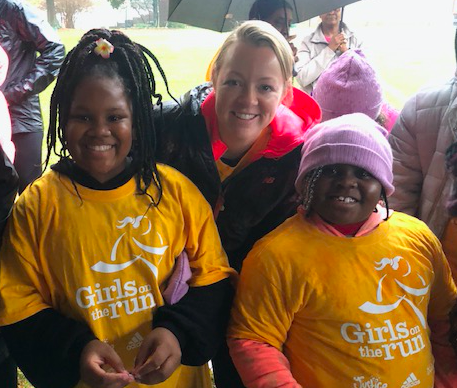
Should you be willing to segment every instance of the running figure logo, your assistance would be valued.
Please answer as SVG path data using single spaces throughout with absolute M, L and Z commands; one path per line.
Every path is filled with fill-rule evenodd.
M 397 300 L 393 303 L 384 303 L 383 290 L 383 283 L 387 276 L 385 273 L 378 282 L 376 296 L 376 303 L 366 302 L 359 306 L 359 309 L 370 314 L 381 314 L 390 312 L 399 307 L 402 302 L 408 303 L 419 319 L 423 327 L 426 328 L 426 319 L 420 310 L 409 298 L 410 296 L 415 297 L 422 297 L 417 304 L 421 304 L 428 292 L 430 286 L 426 284 L 424 279 L 419 273 L 411 274 L 411 267 L 407 260 L 400 256 L 397 256 L 392 259 L 386 258 L 381 259 L 379 262 L 375 262 L 375 269 L 378 271 L 382 271 L 389 266 L 395 271 L 400 271 L 400 262 L 402 261 L 406 264 L 407 270 L 401 275 L 401 279 L 406 278 L 417 277 L 420 281 L 423 287 L 419 288 L 412 288 L 396 278 L 394 280 L 397 285 L 403 290 L 403 295 L 397 295 Z
M 141 253 L 135 256 L 129 261 L 118 264 L 117 257 L 117 251 L 119 244 L 126 234 L 125 231 L 116 241 L 113 246 L 111 252 L 110 259 L 112 263 L 101 261 L 98 262 L 91 267 L 92 271 L 103 273 L 114 273 L 119 272 L 127 268 L 136 262 L 139 261 L 143 262 L 152 272 L 157 280 L 158 276 L 158 268 L 153 264 L 144 258 Z M 134 218 L 130 217 L 125 217 L 122 221 L 117 221 L 119 225 L 115 226 L 119 229 L 122 229 L 131 224 L 134 229 L 138 229 L 146 220 L 148 224 L 147 230 L 140 235 L 143 236 L 149 234 L 152 228 L 151 221 L 145 216 L 139 216 Z M 162 246 L 156 247 L 146 245 L 137 240 L 134 236 L 132 239 L 133 243 L 143 251 L 155 255 L 163 255 L 168 248 L 168 245 L 163 245 L 163 240 L 159 233 L 157 233 Z M 161 258 L 158 264 L 160 264 Z

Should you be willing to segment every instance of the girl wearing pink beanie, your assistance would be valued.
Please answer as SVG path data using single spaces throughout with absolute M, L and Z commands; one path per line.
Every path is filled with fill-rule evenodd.
M 364 113 L 384 127 L 390 132 L 395 121 L 399 113 L 396 109 L 383 100 L 383 96 L 382 89 L 374 68 L 369 63 L 360 49 L 354 49 L 345 52 L 323 72 L 317 82 L 313 91 L 313 96 L 318 103 L 322 110 L 322 121 L 324 121 L 347 114 L 356 113 Z
M 231 355 L 246 387 L 311 387 L 315 388 L 342 387 L 434 387 L 434 356 L 437 365 L 446 365 L 451 386 L 456 386 L 457 363 L 448 339 L 449 327 L 449 313 L 457 297 L 457 291 L 439 241 L 424 223 L 410 216 L 387 210 L 387 197 L 393 193 L 392 176 L 392 152 L 386 139 L 387 131 L 365 115 L 358 113 L 339 117 L 317 125 L 306 133 L 296 187 L 303 200 L 300 211 L 258 242 L 244 261 L 228 333 Z

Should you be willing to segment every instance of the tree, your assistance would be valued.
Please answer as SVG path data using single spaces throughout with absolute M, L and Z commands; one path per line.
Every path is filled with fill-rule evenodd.
M 56 13 L 54 0 L 46 0 L 47 18 L 49 23 L 52 27 L 57 28 L 59 27 L 59 24 L 56 17 Z
M 147 23 L 151 22 L 151 16 L 153 13 L 153 8 L 151 0 L 130 0 L 130 4 L 133 9 L 135 10 L 142 20 L 143 23 Z
M 130 0 L 130 4 L 132 8 L 136 10 L 140 17 L 144 20 L 144 15 L 146 12 L 149 16 L 152 14 L 152 18 L 151 22 L 153 26 L 158 27 L 160 22 L 159 17 L 159 0 Z M 109 0 L 109 1 L 113 8 L 117 9 L 126 3 L 129 0 Z
M 67 28 L 74 28 L 74 23 L 76 14 L 80 13 L 80 12 L 89 8 L 92 6 L 92 0 L 54 0 L 55 4 L 55 8 L 57 12 L 61 14 L 63 18 L 64 26 Z
M 28 0 L 28 3 L 42 10 L 46 10 L 47 14 L 47 20 L 50 25 L 55 28 L 59 28 L 60 27 L 56 15 L 54 0 Z

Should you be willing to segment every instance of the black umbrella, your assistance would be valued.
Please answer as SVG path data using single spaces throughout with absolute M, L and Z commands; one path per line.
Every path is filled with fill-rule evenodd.
M 247 20 L 250 9 L 255 0 L 169 0 L 169 13 L 168 20 L 170 21 L 183 23 L 194 26 L 221 32 L 231 31 L 240 22 Z M 325 13 L 337 8 L 359 1 L 360 0 L 287 0 L 293 9 L 293 22 L 301 22 Z

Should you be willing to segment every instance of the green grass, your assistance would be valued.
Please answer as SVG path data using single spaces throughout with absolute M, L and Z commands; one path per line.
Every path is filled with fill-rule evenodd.
M 383 84 L 385 97 L 396 108 L 401 109 L 407 98 L 413 94 L 424 85 L 429 83 L 442 82 L 452 76 L 455 68 L 452 26 L 436 32 L 437 25 L 421 26 L 421 39 L 414 40 L 409 39 L 402 27 L 365 26 L 357 29 L 364 41 L 364 51 L 376 70 Z M 131 29 L 123 30 L 131 39 L 149 48 L 159 60 L 167 76 L 172 94 L 178 96 L 203 81 L 209 63 L 227 35 L 201 29 L 187 28 L 185 29 Z M 62 29 L 59 34 L 68 51 L 74 46 L 85 31 Z M 51 84 L 40 96 L 45 126 L 47 128 L 49 113 L 49 102 L 53 87 Z M 162 82 L 158 80 L 158 90 L 169 100 Z M 436 44 L 434 40 L 436 36 L 440 36 L 440 45 Z

